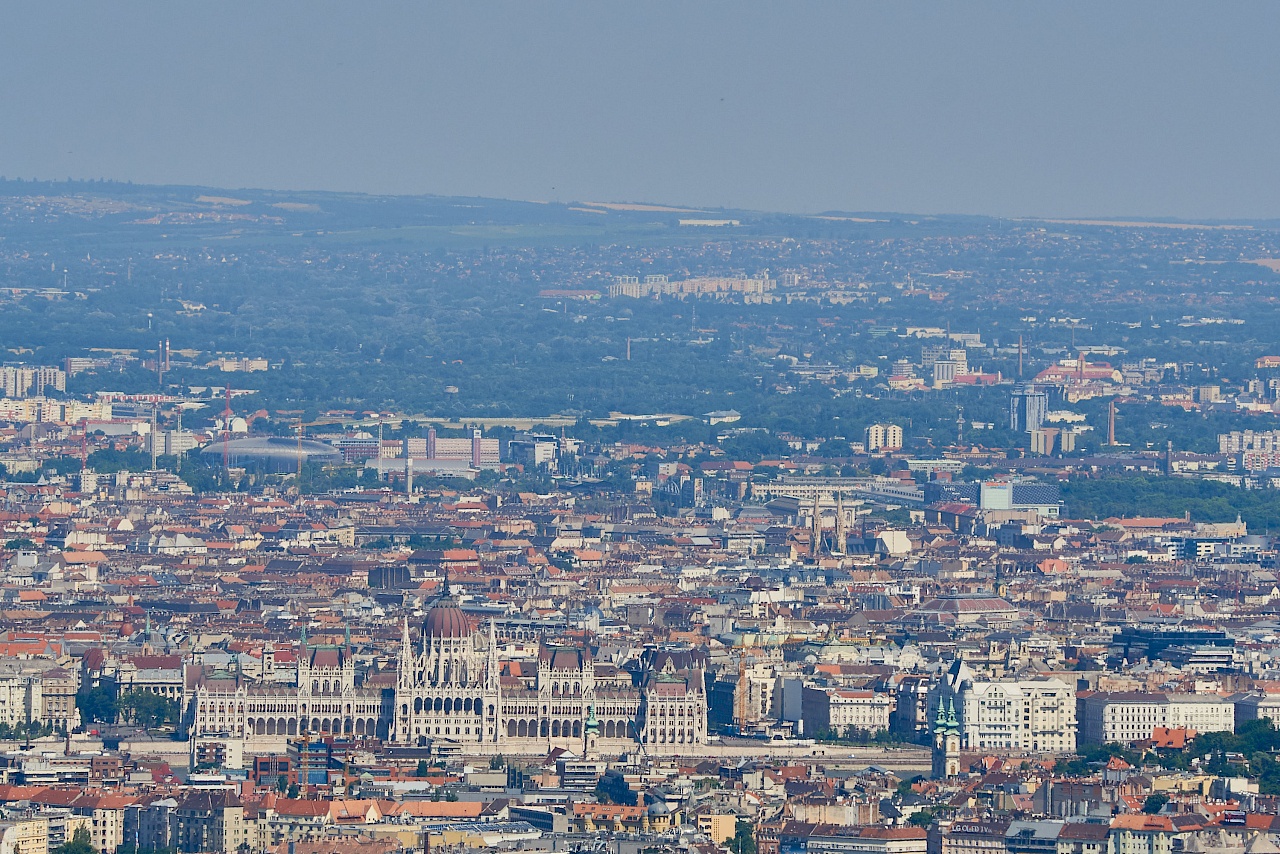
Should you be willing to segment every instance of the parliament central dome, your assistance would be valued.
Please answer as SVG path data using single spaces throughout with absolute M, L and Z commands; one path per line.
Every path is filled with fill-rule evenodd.
M 463 611 L 452 603 L 441 602 L 428 610 L 423 626 L 423 636 L 431 638 L 466 638 L 472 634 L 472 628 L 469 620 Z

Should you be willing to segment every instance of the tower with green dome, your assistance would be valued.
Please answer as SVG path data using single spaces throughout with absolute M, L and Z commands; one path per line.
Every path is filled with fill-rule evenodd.
M 932 775 L 938 779 L 949 779 L 958 776 L 960 767 L 959 753 L 960 749 L 960 724 L 957 718 L 953 699 L 940 697 L 933 729 L 934 737 L 932 756 Z

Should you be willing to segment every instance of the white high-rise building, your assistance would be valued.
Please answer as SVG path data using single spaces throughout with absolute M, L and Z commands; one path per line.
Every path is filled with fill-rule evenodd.
M 867 452 L 873 452 L 879 450 L 894 450 L 901 449 L 903 445 L 903 432 L 901 427 L 895 424 L 874 424 L 867 428 L 865 443 Z
M 65 392 L 66 384 L 66 373 L 61 369 L 49 366 L 26 367 L 22 366 L 0 366 L 0 389 L 7 398 L 25 398 L 31 396 L 42 396 L 50 389 L 55 389 L 60 392 Z
M 1048 404 L 1048 396 L 1046 392 L 1036 390 L 1033 385 L 1026 385 L 1020 390 L 1013 392 L 1010 401 L 1010 429 L 1015 432 L 1028 432 L 1040 428 L 1044 422 Z

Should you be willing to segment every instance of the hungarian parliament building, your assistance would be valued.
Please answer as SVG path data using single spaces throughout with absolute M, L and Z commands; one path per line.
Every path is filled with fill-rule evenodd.
M 419 640 L 414 641 L 407 621 L 403 622 L 394 685 L 359 685 L 351 645 L 308 645 L 304 639 L 295 668 L 276 660 L 271 647 L 264 651 L 260 678 L 201 665 L 188 666 L 184 699 L 191 736 L 192 761 L 240 767 L 253 756 L 285 753 L 290 739 L 342 736 L 374 738 L 397 745 L 445 747 L 463 752 L 541 755 L 559 747 L 580 756 L 641 750 L 655 754 L 676 754 L 689 745 L 707 744 L 706 652 L 698 649 L 663 650 L 650 648 L 625 667 L 595 661 L 588 646 L 549 646 L 539 639 L 536 655 L 524 659 L 499 656 L 499 633 L 494 622 L 478 625 L 446 596 L 427 611 Z

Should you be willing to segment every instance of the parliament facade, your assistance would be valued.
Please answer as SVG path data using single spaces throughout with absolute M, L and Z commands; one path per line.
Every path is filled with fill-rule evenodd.
M 190 668 L 187 696 L 193 761 L 217 761 L 235 768 L 250 756 L 284 752 L 290 739 L 335 735 L 378 738 L 396 744 L 420 746 L 449 744 L 464 751 L 540 754 L 557 747 L 582 755 L 598 751 L 617 753 L 638 749 L 653 753 L 679 753 L 683 747 L 707 743 L 706 653 L 701 650 L 648 650 L 624 667 L 594 660 L 589 647 L 540 645 L 533 660 L 501 658 L 495 624 L 477 625 L 447 597 L 429 609 L 415 643 L 407 621 L 402 624 L 394 689 L 358 686 L 351 646 L 302 646 L 295 679 L 284 681 L 267 652 L 260 681 L 234 674 Z

